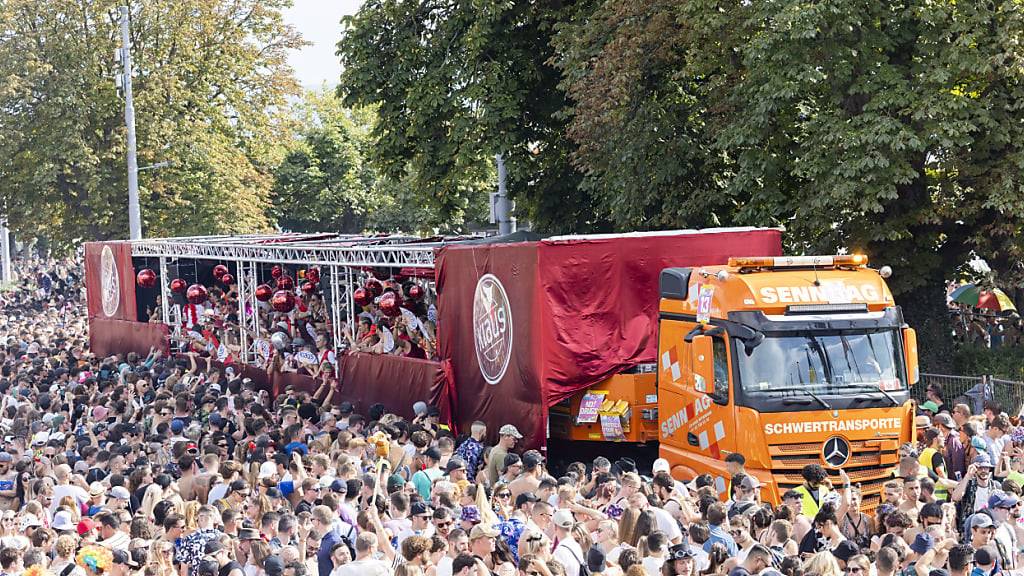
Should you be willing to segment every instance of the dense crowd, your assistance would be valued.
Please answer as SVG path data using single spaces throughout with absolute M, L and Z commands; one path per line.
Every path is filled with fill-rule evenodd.
M 212 358 L 231 365 L 247 357 L 250 363 L 269 371 L 302 373 L 326 382 L 335 376 L 338 366 L 336 353 L 357 352 L 397 355 L 405 357 L 437 359 L 435 297 L 429 283 L 398 276 L 381 280 L 368 275 L 357 290 L 355 322 L 342 322 L 339 343 L 335 345 L 330 313 L 322 289 L 325 281 L 311 269 L 296 269 L 297 282 L 284 269 L 274 282 L 294 299 L 285 306 L 277 309 L 272 299 L 256 300 L 254 308 L 251 303 L 240 303 L 238 287 L 231 275 L 222 276 L 213 286 L 205 287 L 205 298 L 190 303 L 185 293 L 173 294 L 168 303 L 174 350 Z M 152 304 L 145 307 L 149 322 L 161 323 L 165 320 L 159 295 L 154 295 Z M 242 355 L 242 330 L 253 344 L 252 354 Z M 241 315 L 255 315 L 255 324 L 243 322 Z
M 901 446 L 899 465 L 875 509 L 862 513 L 860 485 L 815 463 L 802 469 L 804 484 L 786 493 L 778 507 L 760 501 L 761 485 L 737 452 L 724 457 L 731 479 L 720 495 L 712 477 L 673 478 L 664 459 L 644 470 L 628 459 L 572 463 L 556 477 L 540 452 L 516 450 L 521 433 L 508 423 L 491 431 L 479 421 L 458 438 L 440 422 L 436 408 L 417 402 L 412 422 L 394 415 L 378 404 L 359 414 L 348 400 L 289 390 L 275 398 L 193 350 L 169 358 L 156 349 L 145 355 L 98 357 L 88 350 L 80 271 L 73 263 L 35 262 L 29 275 L 0 301 L 0 425 L 3 435 L 0 470 L 0 575 L 291 576 L 698 576 L 968 576 L 984 576 L 1024 568 L 1021 487 L 1024 483 L 1024 434 L 995 403 L 975 417 L 966 404 L 945 405 L 937 388 L 921 406 L 921 443 Z

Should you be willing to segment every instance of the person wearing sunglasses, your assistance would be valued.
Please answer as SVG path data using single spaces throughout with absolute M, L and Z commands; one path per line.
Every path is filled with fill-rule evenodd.
M 452 529 L 454 524 L 454 520 L 450 509 L 443 506 L 437 508 L 433 513 L 432 522 L 435 530 L 435 534 L 443 538 L 447 538 Z

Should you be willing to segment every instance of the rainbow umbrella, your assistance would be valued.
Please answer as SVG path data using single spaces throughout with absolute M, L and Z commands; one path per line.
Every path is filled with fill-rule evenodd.
M 1010 310 L 1016 310 L 1014 303 L 1003 291 L 997 288 L 991 289 L 984 289 L 974 284 L 965 284 L 954 290 L 950 295 L 950 299 L 955 302 L 975 307 L 994 310 L 998 312 Z

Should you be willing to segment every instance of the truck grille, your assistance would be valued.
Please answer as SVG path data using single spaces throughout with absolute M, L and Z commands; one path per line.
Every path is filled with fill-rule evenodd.
M 843 467 L 853 484 L 860 484 L 862 495 L 862 510 L 872 510 L 879 505 L 884 483 L 891 478 L 892 471 L 898 462 L 897 441 L 872 441 L 850 441 L 851 453 L 850 459 Z M 769 451 L 773 476 L 781 494 L 802 484 L 803 479 L 800 473 L 803 467 L 809 464 L 823 464 L 820 454 L 822 444 L 818 443 L 770 444 Z M 839 472 L 825 466 L 835 485 L 839 485 Z

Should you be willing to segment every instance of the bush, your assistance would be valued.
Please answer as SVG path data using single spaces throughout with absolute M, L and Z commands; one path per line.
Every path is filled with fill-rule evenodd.
M 1018 347 L 1009 347 L 987 348 L 983 346 L 972 344 L 964 344 L 956 347 L 954 351 L 952 360 L 953 374 L 967 376 L 978 376 L 987 375 L 1010 380 L 1024 381 L 1024 348 Z

